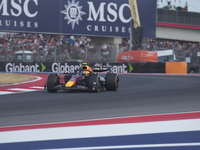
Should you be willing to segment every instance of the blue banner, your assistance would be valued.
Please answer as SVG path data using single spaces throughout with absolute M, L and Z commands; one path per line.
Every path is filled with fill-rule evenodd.
M 51 33 L 60 34 L 82 35 L 99 36 L 108 36 L 129 37 L 130 33 L 130 20 L 131 22 L 130 6 L 127 0 L 108 0 L 104 1 L 94 0 L 90 1 L 86 0 L 19 0 L 0 0 L 0 31 L 19 32 Z M 144 29 L 143 37 L 154 38 L 156 37 L 155 33 L 156 27 L 156 0 L 137 0 L 138 7 L 141 24 Z

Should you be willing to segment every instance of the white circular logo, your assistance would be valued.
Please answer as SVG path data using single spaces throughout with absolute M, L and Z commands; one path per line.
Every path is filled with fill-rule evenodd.
M 68 1 L 68 5 L 64 5 L 65 8 L 66 9 L 60 12 L 66 15 L 64 18 L 66 20 L 68 20 L 67 24 L 70 24 L 71 22 L 72 28 L 73 30 L 75 26 L 75 24 L 79 25 L 79 20 L 82 20 L 82 17 L 81 16 L 87 13 L 83 12 L 82 10 L 81 12 L 82 6 L 79 6 L 79 1 L 77 2 L 74 1 L 76 0 L 72 0 L 72 2 Z

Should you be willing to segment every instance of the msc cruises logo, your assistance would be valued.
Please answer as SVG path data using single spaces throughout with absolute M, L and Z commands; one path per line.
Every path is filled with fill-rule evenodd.
M 79 6 L 79 1 L 77 2 L 74 1 L 76 0 L 72 0 L 72 2 L 68 1 L 68 5 L 63 5 L 65 6 L 65 10 L 64 10 L 60 12 L 66 15 L 64 19 L 66 20 L 66 19 L 68 20 L 67 24 L 70 24 L 71 22 L 72 28 L 73 30 L 75 26 L 75 24 L 79 25 L 79 20 L 82 20 L 82 17 L 81 16 L 86 14 L 85 12 L 81 11 L 82 7 L 83 6 Z

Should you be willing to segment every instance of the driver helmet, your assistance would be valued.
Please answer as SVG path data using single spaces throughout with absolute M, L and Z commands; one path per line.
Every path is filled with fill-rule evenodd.
M 91 72 L 88 72 L 93 70 L 92 69 L 92 68 L 86 65 L 84 65 L 83 67 L 82 65 L 82 69 L 89 70 L 90 71 L 83 71 L 86 73 L 84 74 L 89 74 Z

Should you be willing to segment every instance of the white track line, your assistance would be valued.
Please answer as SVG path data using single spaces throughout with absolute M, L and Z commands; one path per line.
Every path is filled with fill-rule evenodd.
M 130 148 L 150 148 L 155 147 L 153 148 L 160 147 L 173 147 L 188 146 L 200 146 L 200 143 L 171 143 L 169 144 L 152 144 L 136 145 L 128 145 L 112 146 L 105 146 L 91 147 L 87 147 L 71 148 L 65 148 L 49 149 L 39 149 L 42 150 L 93 150 L 108 149 L 115 149 Z
M 28 92 L 32 91 L 36 91 L 38 90 L 30 89 L 18 88 L 10 88 L 12 89 L 8 89 L 6 90 L 19 91 Z
M 33 87 L 28 87 L 31 88 L 40 89 L 44 89 L 44 87 L 36 86 L 31 86 Z
M 17 92 L 10 92 L 4 91 L 0 91 L 0 95 L 13 94 Z

